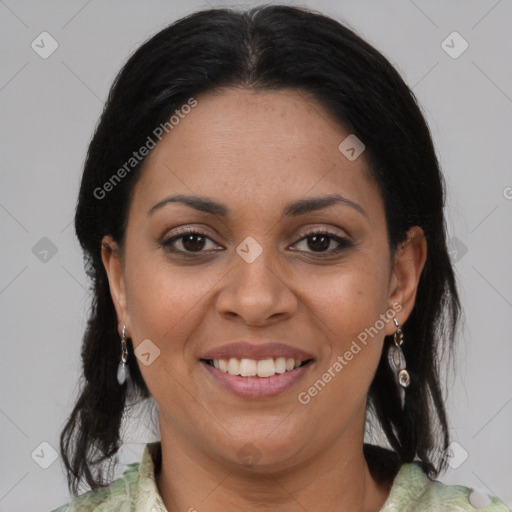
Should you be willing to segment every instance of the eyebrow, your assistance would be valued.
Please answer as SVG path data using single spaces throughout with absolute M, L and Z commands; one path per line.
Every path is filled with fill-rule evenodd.
M 282 217 L 293 217 L 302 215 L 323 209 L 335 204 L 343 204 L 351 207 L 359 212 L 368 218 L 366 211 L 358 204 L 338 194 L 332 194 L 327 196 L 307 198 L 304 198 L 288 204 L 283 208 Z M 155 204 L 148 212 L 148 217 L 166 205 L 172 203 L 181 203 L 186 205 L 199 211 L 225 217 L 229 216 L 230 211 L 228 207 L 209 198 L 200 196 L 188 195 L 178 194 L 180 195 L 169 196 Z
M 170 203 L 182 203 L 200 211 L 224 217 L 228 216 L 229 211 L 227 207 L 206 197 L 187 195 L 179 195 L 169 196 L 160 201 L 156 204 L 148 211 L 148 215 L 152 215 L 157 210 Z

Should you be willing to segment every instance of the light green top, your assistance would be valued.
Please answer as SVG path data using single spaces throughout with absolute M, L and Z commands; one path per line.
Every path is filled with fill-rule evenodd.
M 459 485 L 449 486 L 428 478 L 416 462 L 403 464 L 396 475 L 389 495 L 380 512 L 460 512 L 480 510 L 482 512 L 512 512 L 512 510 L 496 497 L 490 497 L 480 493 L 472 495 L 472 489 Z M 122 476 L 108 486 L 81 495 L 68 504 L 52 512 L 167 512 L 158 491 L 155 479 L 155 461 L 160 448 L 160 442 L 147 443 L 140 463 L 130 464 Z M 194 511 L 194 503 L 189 510 Z

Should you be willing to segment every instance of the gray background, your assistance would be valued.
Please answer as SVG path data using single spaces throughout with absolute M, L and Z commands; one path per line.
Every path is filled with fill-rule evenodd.
M 80 341 L 90 300 L 81 255 L 71 225 L 85 152 L 115 73 L 141 42 L 175 19 L 203 7 L 226 5 L 218 2 L 132 1 L 102 3 L 97 0 L 48 2 L 0 0 L 1 75 L 0 80 L 1 142 L 0 224 L 1 228 L 0 279 L 1 343 L 0 372 L 0 511 L 48 510 L 69 501 L 60 459 L 53 460 L 51 447 L 57 449 L 59 433 L 77 391 Z M 459 483 L 489 492 L 512 505 L 512 342 L 512 274 L 510 270 L 512 247 L 512 175 L 511 171 L 512 73 L 510 57 L 512 53 L 512 4 L 511 0 L 453 1 L 396 0 L 388 1 L 323 0 L 303 3 L 347 23 L 389 58 L 416 93 L 431 127 L 448 185 L 447 224 L 466 317 L 456 362 L 457 374 L 448 380 L 451 433 L 456 443 L 450 460 L 452 468 L 439 479 L 448 484 Z M 158 437 L 141 423 L 128 427 L 122 462 L 138 461 L 144 442 Z M 45 30 L 59 43 L 56 51 L 44 60 L 30 45 Z M 454 59 L 463 47 L 462 39 L 449 35 L 456 30 L 470 46 Z

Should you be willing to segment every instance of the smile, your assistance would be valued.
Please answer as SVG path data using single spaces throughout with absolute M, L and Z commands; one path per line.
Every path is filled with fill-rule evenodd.
M 268 358 L 260 360 L 244 358 L 239 359 L 233 357 L 228 359 L 222 359 L 206 360 L 207 364 L 224 373 L 235 376 L 265 378 L 291 371 L 304 365 L 310 362 L 311 359 L 305 361 L 297 360 L 293 358 L 277 357 L 279 358 Z
M 282 370 L 283 364 L 282 358 L 258 360 L 229 358 L 229 360 L 222 359 L 218 360 L 200 360 L 201 365 L 206 371 L 214 386 L 218 386 L 243 399 L 267 399 L 276 397 L 290 390 L 300 382 L 312 368 L 314 360 L 299 361 L 292 359 L 285 359 L 285 369 L 280 374 L 277 370 Z M 242 376 L 241 373 L 254 375 Z M 214 367 L 217 362 L 219 368 Z M 293 360 L 293 368 L 290 367 Z

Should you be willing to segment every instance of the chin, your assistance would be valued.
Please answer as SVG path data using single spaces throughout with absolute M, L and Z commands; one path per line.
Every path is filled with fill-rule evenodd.
M 219 455 L 226 459 L 231 464 L 239 466 L 241 465 L 250 469 L 263 471 L 285 469 L 293 464 L 293 460 L 298 458 L 305 444 L 305 439 L 299 439 L 298 433 L 294 436 L 289 432 L 279 432 L 279 427 L 274 424 L 275 431 L 268 436 L 267 429 L 260 435 L 254 435 L 255 429 L 246 430 L 242 433 L 233 433 L 232 437 L 227 439 L 223 450 Z M 247 435 L 248 432 L 252 432 L 252 435 Z

